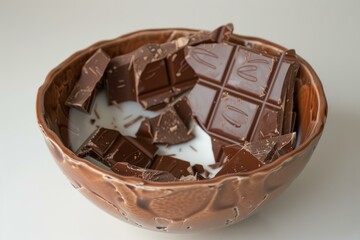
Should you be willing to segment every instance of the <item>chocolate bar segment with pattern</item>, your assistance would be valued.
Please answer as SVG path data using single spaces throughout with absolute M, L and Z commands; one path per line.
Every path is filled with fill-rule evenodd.
M 118 131 L 110 129 L 102 128 L 97 128 L 91 135 L 83 144 L 79 149 L 76 154 L 80 157 L 90 156 L 105 164 L 110 168 L 118 162 L 127 162 L 133 165 L 146 168 L 150 166 L 157 150 L 157 147 L 146 142 L 140 139 L 137 139 L 121 135 Z
M 206 42 L 222 41 L 224 35 L 233 30 L 231 24 L 220 27 L 212 32 L 201 32 L 185 37 L 161 44 L 146 44 L 132 52 L 112 59 L 107 71 L 106 86 L 109 104 L 114 104 L 126 101 L 138 101 L 145 109 L 156 110 L 161 108 L 171 101 L 171 98 L 177 96 L 193 87 L 197 80 L 197 76 L 193 70 L 186 61 L 184 55 L 184 47 L 187 45 L 194 45 Z
M 289 84 L 293 81 L 299 66 L 296 59 L 294 51 L 287 51 L 278 56 L 273 56 L 240 46 L 233 46 L 220 43 L 218 44 L 205 44 L 186 48 L 186 60 L 200 78 L 198 82 L 188 96 L 193 115 L 201 126 L 206 130 L 213 139 L 218 139 L 226 143 L 240 143 L 255 141 L 276 136 L 282 134 L 285 103 L 285 97 Z M 291 122 L 290 117 L 286 120 Z

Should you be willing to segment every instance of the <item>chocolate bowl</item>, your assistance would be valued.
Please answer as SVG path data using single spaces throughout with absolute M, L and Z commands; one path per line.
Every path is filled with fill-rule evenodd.
M 234 224 L 250 216 L 284 190 L 301 172 L 310 158 L 321 136 L 327 116 L 327 103 L 320 80 L 310 65 L 299 56 L 300 68 L 298 76 L 300 80 L 296 87 L 295 105 L 297 110 L 297 123 L 298 143 L 296 149 L 259 169 L 244 173 L 229 174 L 202 181 L 158 183 L 146 181 L 139 178 L 121 176 L 96 166 L 85 159 L 79 158 L 69 149 L 68 122 L 69 109 L 64 104 L 81 72 L 81 68 L 86 61 L 98 48 L 102 48 L 112 57 L 132 51 L 146 43 L 160 43 L 195 32 L 189 29 L 160 29 L 158 30 L 147 30 L 131 33 L 112 40 L 99 42 L 72 55 L 49 73 L 44 83 L 38 91 L 36 107 L 38 122 L 46 142 L 58 165 L 74 187 L 99 207 L 121 220 L 143 228 L 169 232 L 186 232 L 199 230 L 220 228 Z M 232 35 L 233 41 L 251 48 L 263 50 L 276 54 L 286 49 L 271 42 L 262 39 L 237 35 Z

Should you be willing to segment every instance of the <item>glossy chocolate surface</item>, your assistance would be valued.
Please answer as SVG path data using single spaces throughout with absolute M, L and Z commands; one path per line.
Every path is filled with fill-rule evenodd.
M 147 169 L 140 167 L 127 163 L 121 162 L 117 162 L 116 164 L 111 167 L 111 170 L 116 173 L 121 175 L 122 176 L 132 176 L 137 177 L 143 179 L 147 181 L 162 182 L 171 182 L 179 180 L 170 173 L 166 171 L 155 170 Z
M 191 118 L 191 110 L 187 104 L 186 99 L 181 99 L 174 104 L 170 106 L 162 112 L 157 116 L 153 118 L 148 118 L 144 120 L 141 124 L 136 136 L 149 142 L 149 143 L 166 144 L 172 145 L 181 143 L 186 142 L 194 138 L 194 136 L 189 127 L 189 125 Z
M 194 47 L 188 47 L 188 55 L 186 59 L 190 65 L 198 75 L 200 79 L 188 97 L 193 114 L 200 124 L 212 137 L 226 143 L 235 143 L 258 140 L 280 135 L 283 132 L 283 120 L 288 127 L 292 124 L 292 115 L 284 118 L 287 92 L 292 93 L 289 89 L 294 87 L 293 81 L 299 68 L 294 51 L 287 51 L 276 57 L 237 45 L 233 46 L 225 44 L 204 44 Z
M 221 228 L 238 222 L 250 216 L 264 205 L 283 191 L 302 170 L 310 158 L 322 133 L 326 119 L 327 111 L 327 104 L 320 80 L 309 64 L 298 56 L 300 67 L 298 76 L 299 80 L 295 89 L 296 95 L 295 104 L 297 111 L 297 122 L 295 129 L 299 135 L 299 144 L 296 149 L 282 156 L 275 161 L 255 170 L 245 173 L 231 173 L 204 181 L 162 183 L 147 181 L 141 178 L 128 177 L 119 175 L 95 166 L 86 160 L 76 156 L 69 148 L 68 133 L 68 108 L 64 104 L 81 72 L 82 66 L 100 47 L 112 57 L 128 53 L 147 43 L 160 43 L 194 33 L 194 30 L 176 29 L 163 29 L 142 31 L 131 33 L 110 41 L 101 42 L 74 54 L 49 73 L 43 85 L 39 90 L 37 98 L 37 118 L 46 142 L 58 165 L 71 182 L 74 187 L 98 206 L 114 216 L 122 220 L 137 226 L 158 231 L 177 232 L 185 232 Z M 262 39 L 235 35 L 229 37 L 253 49 L 264 50 L 272 54 L 278 54 L 286 49 L 278 45 Z
M 143 45 L 134 51 L 123 55 L 118 56 L 112 59 L 107 71 L 106 84 L 109 104 L 114 104 L 129 100 L 138 101 L 145 109 L 157 110 L 169 103 L 171 98 L 176 96 L 193 87 L 197 80 L 197 76 L 191 67 L 185 61 L 184 46 L 193 46 L 202 43 L 212 43 L 222 41 L 226 35 L 232 32 L 232 25 L 226 25 L 218 28 L 211 32 L 199 32 L 186 37 L 181 38 L 160 44 L 150 43 Z
M 242 150 L 237 151 L 231 158 L 226 161 L 221 169 L 216 175 L 216 177 L 219 176 L 231 173 L 246 172 L 252 171 L 257 169 L 264 165 L 264 163 L 258 159 L 249 151 L 245 149 L 240 149 Z
M 111 167 L 118 162 L 126 162 L 136 166 L 146 168 L 150 166 L 157 150 L 157 147 L 146 142 L 140 139 L 136 139 L 131 137 L 123 136 L 118 131 L 101 127 L 96 130 L 84 143 L 77 152 L 77 155 L 80 157 L 90 156 L 98 160 L 103 163 L 109 167 Z
M 231 145 L 227 145 L 223 147 L 223 152 L 227 159 L 231 159 L 240 151 L 244 149 L 246 150 L 264 164 L 269 163 L 273 161 L 278 157 L 289 152 L 293 149 L 296 138 L 296 132 L 287 134 L 273 137 L 258 141 L 251 142 L 247 142 L 242 145 L 236 144 Z
M 185 176 L 192 175 L 191 168 L 189 162 L 169 156 L 157 156 L 155 160 L 151 166 L 150 169 L 165 171 L 170 173 L 174 176 L 179 179 Z
M 110 60 L 108 54 L 101 49 L 99 49 L 87 60 L 82 68 L 81 75 L 79 80 L 71 92 L 65 103 L 67 106 L 72 107 L 84 112 L 89 112 L 92 104 L 93 99 L 97 89 L 102 82 L 104 73 Z

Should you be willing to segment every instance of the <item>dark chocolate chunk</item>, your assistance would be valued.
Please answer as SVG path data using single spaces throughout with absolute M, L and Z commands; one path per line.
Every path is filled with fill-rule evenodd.
M 139 128 L 136 134 L 136 136 L 138 139 L 142 139 L 152 144 L 153 142 L 154 137 L 153 130 L 151 123 L 149 118 L 145 118 L 141 123 Z
M 112 59 L 111 60 L 106 71 L 105 86 L 109 106 L 110 105 L 117 104 L 126 101 L 136 101 L 135 83 L 133 71 L 133 67 L 132 62 L 135 54 L 131 53 L 123 55 L 119 56 Z
M 200 31 L 196 33 L 192 34 L 189 35 L 189 41 L 188 45 L 193 46 L 194 46 L 205 43 L 218 43 L 222 42 L 229 37 L 226 37 L 231 34 L 232 34 L 233 30 L 234 29 L 233 24 L 230 23 L 225 25 L 221 26 L 210 32 L 208 31 Z
M 76 153 L 79 157 L 83 157 L 88 155 L 94 158 L 100 158 L 105 156 L 109 149 L 120 136 L 121 134 L 117 131 L 109 129 L 103 128 L 98 128 L 98 129 L 94 131 L 78 150 Z
M 297 78 L 294 79 L 296 80 L 292 82 L 289 86 L 286 97 L 286 103 L 284 111 L 284 119 L 283 134 L 290 133 L 294 131 L 294 126 L 296 118 L 296 113 L 294 110 L 294 101 L 295 95 L 294 97 L 296 81 L 300 80 Z M 289 120 L 287 119 L 291 119 L 291 121 Z
M 247 150 L 260 161 L 266 164 L 276 160 L 279 156 L 284 154 L 292 150 L 296 137 L 296 132 L 269 138 L 260 141 L 252 142 L 247 142 L 242 145 L 235 144 L 226 146 L 223 147 L 223 152 L 227 159 L 231 159 L 235 154 L 243 149 Z
M 187 126 L 189 125 L 189 115 L 191 118 L 191 111 L 187 104 L 183 101 L 179 101 L 177 105 L 171 106 L 166 109 L 159 115 L 153 118 L 149 119 L 145 119 L 141 124 L 136 136 L 145 140 L 152 143 L 163 144 L 167 144 L 172 145 L 181 143 L 186 142 L 194 138 L 194 136 L 189 130 Z
M 296 132 L 291 133 L 287 134 L 277 137 L 276 142 L 277 140 L 277 154 L 278 152 L 280 156 L 290 152 L 291 151 L 295 148 L 296 140 Z
M 94 158 L 108 166 L 111 167 L 118 162 L 127 162 L 140 167 L 149 167 L 154 157 L 157 150 L 156 146 L 148 144 L 148 143 L 140 139 L 136 139 L 131 137 L 122 136 L 118 131 L 101 127 L 96 130 L 84 143 L 77 152 L 77 155 L 80 157 L 90 156 Z
M 98 87 L 102 83 L 103 75 L 107 66 L 110 61 L 110 57 L 101 49 L 98 49 L 86 62 L 83 67 L 80 78 L 72 90 L 65 103 L 67 106 L 72 107 L 84 112 L 89 113 L 95 95 Z
M 276 141 L 269 141 L 271 138 L 260 141 L 249 143 L 248 142 L 243 145 L 244 146 L 236 144 L 225 146 L 224 145 L 223 150 L 226 160 L 230 159 L 240 151 L 244 149 L 248 151 L 261 162 L 266 163 L 272 160 L 274 156 L 276 149 Z
M 123 176 L 129 176 L 138 177 L 148 181 L 163 182 L 169 182 L 178 181 L 178 179 L 168 172 L 142 168 L 128 163 L 120 162 L 118 162 L 112 166 L 111 169 L 114 172 Z
M 117 140 L 112 146 L 107 153 L 104 158 L 104 162 L 110 167 L 117 162 L 127 162 L 137 166 L 146 168 L 150 166 L 151 163 L 157 149 L 154 145 L 151 145 L 145 142 L 140 139 L 136 139 L 131 137 L 122 137 Z
M 196 177 L 200 180 L 206 179 L 208 178 L 210 174 L 203 166 L 204 165 L 198 164 L 196 164 L 192 166 L 192 169 Z
M 172 76 L 176 76 L 176 73 L 171 73 L 173 62 L 166 58 L 171 55 L 179 49 L 184 47 L 188 41 L 185 37 L 176 40 L 162 44 L 147 44 L 128 54 L 116 57 L 112 59 L 107 72 L 106 86 L 109 104 L 114 104 L 126 101 L 138 101 L 145 109 L 157 109 L 162 107 L 169 102 L 171 97 L 178 95 L 192 87 L 195 83 L 197 79 L 195 74 L 189 75 L 183 73 L 181 80 L 173 79 Z
M 278 57 L 259 52 L 239 46 L 232 46 L 224 44 L 203 44 L 198 46 L 185 48 L 187 55 L 186 59 L 189 64 L 199 76 L 199 80 L 188 97 L 193 114 L 198 122 L 210 135 L 214 139 L 218 139 L 228 144 L 233 143 L 238 144 L 247 141 L 255 141 L 280 135 L 282 131 L 286 92 L 290 83 L 294 78 L 299 66 L 296 59 L 294 51 L 286 51 Z
M 154 136 L 153 141 L 154 143 L 174 145 L 175 144 L 186 142 L 194 138 L 194 136 L 192 133 L 188 134 L 188 129 L 183 122 L 176 112 L 173 108 L 170 108 L 165 111 L 155 118 L 150 120 L 151 125 L 153 130 L 153 134 Z
M 170 173 L 174 176 L 179 179 L 183 176 L 187 176 L 190 175 L 192 170 L 189 162 L 175 158 L 168 156 L 157 156 L 154 161 L 150 168 L 151 169 L 155 170 L 166 171 Z
M 193 70 L 186 61 L 184 55 L 184 47 L 187 45 L 194 45 L 207 42 L 213 42 L 222 41 L 225 34 L 232 32 L 232 24 L 220 27 L 212 32 L 200 32 L 189 36 L 189 38 L 185 37 L 161 44 L 147 44 L 132 52 L 112 59 L 107 72 L 106 86 L 109 104 L 114 104 L 130 100 L 139 102 L 144 108 L 154 110 L 160 109 L 170 102 L 171 98 L 177 96 L 193 87 L 197 80 L 197 76 Z
M 193 171 L 197 173 L 200 173 L 201 174 L 205 172 L 205 170 L 203 166 L 203 165 L 200 164 L 196 164 L 192 166 Z
M 260 168 L 265 163 L 263 163 L 257 159 L 254 155 L 245 149 L 241 149 L 243 150 L 238 151 L 232 158 L 225 162 L 223 166 L 219 172 L 217 173 L 215 177 L 220 176 L 226 174 L 233 173 L 246 172 L 254 170 Z
M 219 162 L 221 166 L 224 159 L 223 146 L 229 145 L 229 142 L 219 139 L 221 138 L 211 137 L 212 148 L 215 160 L 218 164 Z
M 172 105 L 174 108 L 177 114 L 181 119 L 184 124 L 185 124 L 187 128 L 190 128 L 190 124 L 192 119 L 192 111 L 189 105 L 188 100 L 186 96 L 184 96 L 174 102 Z

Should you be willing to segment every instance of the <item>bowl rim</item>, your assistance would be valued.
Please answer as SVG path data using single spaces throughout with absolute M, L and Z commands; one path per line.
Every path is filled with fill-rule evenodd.
M 45 107 L 44 104 L 44 96 L 54 77 L 73 61 L 89 53 L 89 52 L 126 37 L 147 32 L 178 31 L 195 32 L 200 30 L 185 28 L 155 28 L 153 29 L 144 29 L 121 35 L 115 38 L 99 41 L 94 43 L 87 47 L 77 51 L 68 57 L 50 71 L 47 75 L 44 82 L 38 89 L 36 100 L 36 114 L 38 124 L 45 138 L 46 138 L 58 147 L 64 156 L 64 154 L 71 159 L 77 161 L 95 171 L 112 176 L 113 178 L 127 183 L 133 185 L 145 185 L 149 187 L 153 186 L 157 188 L 162 187 L 182 187 L 191 184 L 192 186 L 217 184 L 233 178 L 240 178 L 249 177 L 258 174 L 265 173 L 278 168 L 292 156 L 296 155 L 303 151 L 312 141 L 322 134 L 327 117 L 328 108 L 327 101 L 321 81 L 315 71 L 307 61 L 297 54 L 300 65 L 313 76 L 314 81 L 310 83 L 315 86 L 316 92 L 316 97 L 318 101 L 318 107 L 317 116 L 325 116 L 321 121 L 317 122 L 315 126 L 323 124 L 312 134 L 294 150 L 281 156 L 274 162 L 267 164 L 260 168 L 251 171 L 226 174 L 208 179 L 199 181 L 154 182 L 130 176 L 122 176 L 97 166 L 93 164 L 89 161 L 83 158 L 78 157 L 75 153 L 64 145 L 58 135 L 48 127 L 44 118 Z M 257 37 L 235 34 L 233 35 L 247 41 L 264 44 L 269 47 L 282 51 L 286 50 L 286 48 L 273 42 Z

